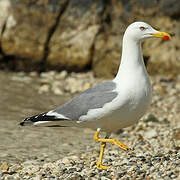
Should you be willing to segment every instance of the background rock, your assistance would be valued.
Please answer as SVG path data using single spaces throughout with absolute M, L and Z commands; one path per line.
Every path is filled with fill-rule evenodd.
M 0 20 L 1 18 L 0 25 L 0 36 L 3 32 L 3 30 L 4 26 L 8 19 L 9 15 L 11 11 L 11 5 L 10 1 L 6 0 L 1 0 L 0 3 L 1 10 L 0 13 Z
M 22 70 L 26 71 L 37 70 L 42 71 L 50 69 L 76 71 L 84 71 L 88 69 L 92 69 L 96 76 L 110 77 L 116 74 L 118 68 L 121 55 L 122 39 L 123 33 L 128 25 L 135 21 L 144 21 L 161 30 L 177 34 L 170 42 L 165 42 L 161 40 L 149 40 L 144 43 L 144 52 L 145 60 L 148 61 L 148 69 L 154 73 L 178 73 L 180 66 L 179 52 L 180 46 L 179 42 L 180 38 L 180 26 L 179 15 L 180 3 L 176 0 L 171 1 L 141 0 L 122 1 L 118 0 L 109 1 L 103 0 L 61 0 L 63 1 L 53 0 L 46 1 L 38 0 L 33 2 L 24 0 L 20 1 L 16 0 L 8 0 L 12 3 L 6 8 L 4 8 L 6 12 L 4 18 L 1 22 L 0 29 L 1 33 L 0 54 L 0 67 L 7 67 L 14 70 Z M 0 0 L 1 9 L 6 6 L 3 5 L 4 0 Z
M 170 0 L 172 1 L 166 0 L 161 0 L 160 2 L 160 6 L 163 12 L 167 14 L 166 15 L 173 17 L 178 19 L 180 15 L 180 9 L 179 11 L 180 5 L 180 1 L 178 0 Z
M 9 16 L 12 16 L 15 22 L 14 26 L 6 26 L 6 27 L 1 39 L 1 45 L 2 51 L 5 57 L 3 61 L 10 60 L 15 61 L 12 68 L 17 69 L 31 70 L 38 67 L 37 65 L 39 62 L 41 65 L 44 60 L 46 55 L 47 50 L 47 44 L 49 40 L 49 36 L 52 34 L 52 29 L 56 23 L 56 17 L 57 17 L 61 7 L 63 8 L 66 2 L 65 0 L 59 1 L 28 1 L 24 0 L 20 1 L 16 1 L 12 0 L 11 3 L 12 12 L 9 13 Z M 6 23 L 8 25 L 8 20 Z
M 168 8 L 165 10 L 162 8 L 166 5 L 162 3 L 158 4 L 157 1 L 142 1 L 130 1 L 123 3 L 119 1 L 110 1 L 113 2 L 107 6 L 109 7 L 107 10 L 103 23 L 104 28 L 98 35 L 96 39 L 95 45 L 95 49 L 93 61 L 93 70 L 97 76 L 104 76 L 108 77 L 116 74 L 119 65 L 119 61 L 121 53 L 122 43 L 122 39 L 123 33 L 126 27 L 131 23 L 135 21 L 143 21 L 147 22 L 157 29 L 171 33 L 175 33 L 175 39 L 174 36 L 170 42 L 166 42 L 160 39 L 151 39 L 144 42 L 144 48 L 143 52 L 144 58 L 148 63 L 148 69 L 150 73 L 178 73 L 180 66 L 180 62 L 179 53 L 180 45 L 179 43 L 180 39 L 180 35 L 179 31 L 180 27 L 180 22 L 178 19 L 165 15 Z M 172 12 L 172 16 L 175 17 L 174 15 Z M 175 5 L 179 6 L 178 3 Z M 109 21 L 106 20 L 109 19 Z
M 91 53 L 91 49 L 93 45 L 95 37 L 100 27 L 100 16 L 103 10 L 103 5 L 102 1 L 90 0 L 71 0 L 66 10 L 61 17 L 56 30 L 52 37 L 49 45 L 50 53 L 47 60 L 49 65 L 55 66 L 59 65 L 61 68 L 65 68 L 76 71 L 81 70 L 85 68 L 90 64 L 92 60 Z

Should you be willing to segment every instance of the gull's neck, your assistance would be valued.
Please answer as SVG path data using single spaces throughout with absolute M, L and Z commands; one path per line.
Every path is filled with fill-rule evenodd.
M 142 53 L 141 46 L 141 42 L 139 41 L 132 40 L 132 39 L 125 35 L 124 35 L 123 39 L 122 54 L 120 66 L 117 74 L 115 78 L 115 80 L 119 80 L 122 76 L 127 75 L 131 75 L 135 76 L 139 74 L 139 71 L 142 76 L 142 73 L 146 75 L 147 75 L 146 69 L 145 67 L 143 58 Z

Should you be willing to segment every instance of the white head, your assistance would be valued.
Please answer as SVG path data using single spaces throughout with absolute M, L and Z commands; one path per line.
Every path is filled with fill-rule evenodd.
M 153 28 L 148 24 L 144 22 L 135 22 L 131 24 L 130 24 L 126 30 L 124 36 L 125 37 L 129 39 L 130 38 L 136 41 L 142 41 L 144 39 L 152 37 L 157 37 L 165 39 L 163 40 L 168 40 L 170 39 L 170 35 L 167 33 L 158 31 Z

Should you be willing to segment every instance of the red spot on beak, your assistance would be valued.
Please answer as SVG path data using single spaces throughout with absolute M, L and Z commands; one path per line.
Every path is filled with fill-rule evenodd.
M 170 40 L 169 36 L 165 36 L 167 35 L 163 36 L 163 39 L 166 40 Z

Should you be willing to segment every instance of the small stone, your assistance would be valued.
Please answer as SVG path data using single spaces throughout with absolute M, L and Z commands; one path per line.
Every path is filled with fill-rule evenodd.
M 19 72 L 18 71 L 17 75 L 23 77 L 26 75 L 25 72 L 21 72 L 23 71 Z
M 174 133 L 174 136 L 173 136 L 175 140 L 180 140 L 180 127 L 176 133 Z
M 173 179 L 174 178 L 177 176 L 172 172 L 168 175 L 168 176 Z
M 0 167 L 0 170 L 5 171 L 6 171 L 10 168 L 9 167 L 7 162 L 3 162 Z
M 122 178 L 125 174 L 127 174 L 126 170 L 125 172 L 118 173 L 118 178 Z
M 37 172 L 39 172 L 40 168 L 37 164 L 36 166 L 34 165 L 27 165 L 29 166 L 25 166 L 22 170 L 23 172 L 27 172 L 28 175 L 31 175 Z
M 32 180 L 39 180 L 43 179 L 39 176 L 35 176 L 37 177 L 33 177 Z
M 63 95 L 65 93 L 59 88 L 55 88 L 51 90 L 53 91 L 55 95 Z
M 15 164 L 11 166 L 10 165 L 9 170 L 10 172 L 14 172 L 18 171 L 22 169 L 22 166 L 18 164 Z
M 38 163 L 37 162 L 36 160 L 28 160 L 24 162 L 23 165 L 24 166 L 34 165 Z
M 67 168 L 63 167 L 62 166 L 59 170 L 64 173 L 65 172 L 67 171 Z
M 33 71 L 34 72 L 30 72 L 29 75 L 29 76 L 34 77 L 38 77 L 39 76 L 37 72 Z
M 108 180 L 110 179 L 104 176 L 101 176 L 100 180 Z
M 72 160 L 77 161 L 79 159 L 78 156 L 74 155 L 67 157 Z
M 61 162 L 64 164 L 70 164 L 70 160 L 66 157 L 64 157 Z
M 92 167 L 96 166 L 96 162 L 94 161 L 93 160 L 90 164 L 90 168 L 94 168 Z
M 38 91 L 40 94 L 49 92 L 49 85 L 45 85 L 47 84 L 43 85 L 40 87 L 39 87 Z
M 32 81 L 31 77 L 22 76 L 24 77 L 18 76 L 12 76 L 11 80 L 16 81 L 30 83 Z
M 57 178 L 53 175 L 51 175 L 47 177 L 49 178 L 47 179 L 53 179 Z
M 159 122 L 157 118 L 152 114 L 148 114 L 147 118 L 143 121 L 147 122 Z
M 4 180 L 16 180 L 18 179 L 13 176 L 15 175 L 9 175 L 5 177 Z
M 76 170 L 76 168 L 70 168 L 68 171 L 68 173 L 74 173 Z
M 91 84 L 87 82 L 83 84 L 82 87 L 82 91 L 84 91 L 91 87 Z
M 155 129 L 152 129 L 146 132 L 145 133 L 144 137 L 148 139 L 152 138 L 157 137 L 157 133 Z
M 123 164 L 128 164 L 129 163 L 128 159 L 124 158 L 126 159 L 122 159 L 124 160 L 120 163 Z
M 81 172 L 82 170 L 82 168 L 78 167 L 76 169 L 77 172 Z
M 94 177 L 96 174 L 97 173 L 91 172 L 87 175 L 90 177 Z
M 51 77 L 55 76 L 56 72 L 54 71 L 51 71 L 47 72 L 42 72 L 40 75 L 40 77 L 45 78 L 53 78 Z
M 68 75 L 67 71 L 62 71 L 62 72 L 55 75 L 55 78 L 61 80 L 65 79 L 67 76 Z

